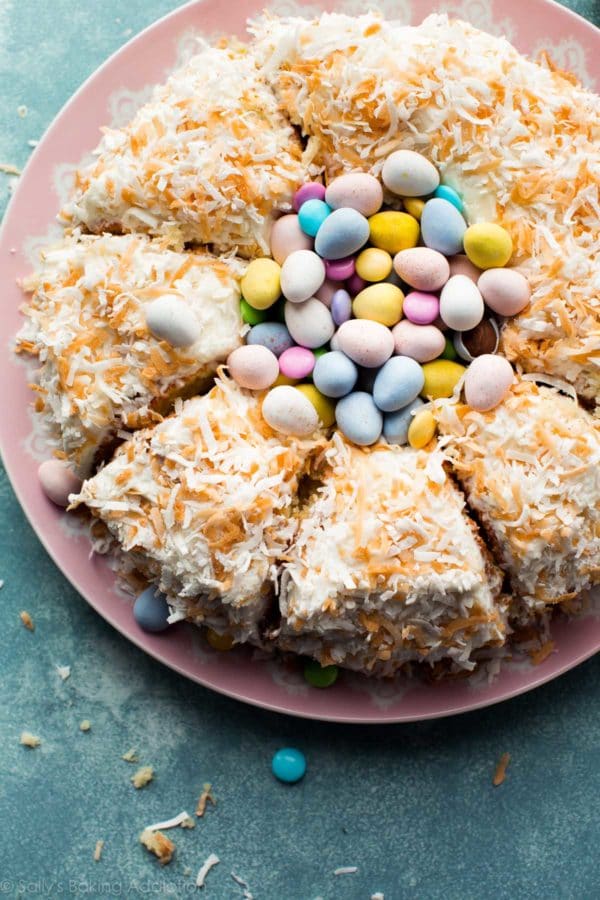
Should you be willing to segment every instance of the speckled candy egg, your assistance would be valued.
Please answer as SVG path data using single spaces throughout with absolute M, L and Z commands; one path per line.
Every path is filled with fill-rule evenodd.
M 492 268 L 483 272 L 478 281 L 478 287 L 487 306 L 499 315 L 507 317 L 517 315 L 529 304 L 531 293 L 530 286 L 526 278 L 519 272 L 513 269 L 499 268 Z
M 276 357 L 280 357 L 284 351 L 293 346 L 293 340 L 287 328 L 283 323 L 275 322 L 265 322 L 254 326 L 250 331 L 246 337 L 247 344 L 252 345 L 260 345 L 265 347 L 271 351 Z
M 277 357 L 268 349 L 261 345 L 247 345 L 239 347 L 230 353 L 227 359 L 227 364 L 232 378 L 239 386 L 251 390 L 262 390 L 272 386 L 279 374 L 279 365 Z
M 288 214 L 275 221 L 272 227 L 270 237 L 270 245 L 271 253 L 278 264 L 282 265 L 290 254 L 298 250 L 312 250 L 313 241 L 300 227 L 298 216 L 294 214 Z
M 417 325 L 405 318 L 397 324 L 392 330 L 395 346 L 395 353 L 401 356 L 409 357 L 420 363 L 430 362 L 440 356 L 445 347 L 445 338 L 442 332 L 436 327 L 432 325 Z
M 69 495 L 80 491 L 82 483 L 81 479 L 76 476 L 65 461 L 56 459 L 50 459 L 42 462 L 38 469 L 38 476 L 41 488 L 48 499 L 58 506 L 65 508 L 69 505 Z
M 477 283 L 482 271 L 473 265 L 473 264 L 465 254 L 458 254 L 449 258 L 450 277 L 460 274 L 468 277 L 475 283 Z
M 337 399 L 350 393 L 356 384 L 358 373 L 357 367 L 350 358 L 340 351 L 332 351 L 325 354 L 317 360 L 313 372 L 313 380 L 315 385 L 321 393 L 328 397 Z
M 315 252 L 308 250 L 298 250 L 288 255 L 281 268 L 281 291 L 287 300 L 292 303 L 301 303 L 315 295 L 325 280 L 325 267 L 323 262 Z
M 408 440 L 408 431 L 411 423 L 414 417 L 413 413 L 419 410 L 424 404 L 420 398 L 416 398 L 413 402 L 395 412 L 389 413 L 384 416 L 383 434 L 389 444 L 405 445 Z
M 311 349 L 319 348 L 328 342 L 334 333 L 335 328 L 330 312 L 322 302 L 313 297 L 302 303 L 285 303 L 285 322 L 290 333 L 295 342 L 301 346 Z
M 394 257 L 394 269 L 401 279 L 416 290 L 427 292 L 433 292 L 441 289 L 450 276 L 450 269 L 448 261 L 443 254 L 426 247 L 416 247 L 401 251 Z
M 426 203 L 421 218 L 421 232 L 424 244 L 428 247 L 448 256 L 461 253 L 463 248 L 463 238 L 467 229 L 467 225 L 463 217 L 453 204 L 441 198 L 433 198 Z
M 393 193 L 399 196 L 410 197 L 422 197 L 432 193 L 436 190 L 440 182 L 438 171 L 432 163 L 419 153 L 409 150 L 399 150 L 390 154 L 385 161 L 382 172 L 382 179 L 385 186 Z
M 336 348 L 342 351 L 358 365 L 370 368 L 377 368 L 385 363 L 393 353 L 394 341 L 391 331 L 386 326 L 371 320 L 353 319 L 340 325 L 336 335 Z
M 505 357 L 497 356 L 488 354 L 477 357 L 468 368 L 464 383 L 465 399 L 467 404 L 472 408 L 478 411 L 484 412 L 492 409 L 499 405 L 507 394 L 514 380 L 514 372 L 510 363 Z
M 354 209 L 366 217 L 371 216 L 379 210 L 383 201 L 383 193 L 381 185 L 377 178 L 367 173 L 357 172 L 342 175 L 334 179 L 326 190 L 325 199 L 332 209 L 336 209 L 345 207 Z
M 201 331 L 201 326 L 193 310 L 180 298 L 173 295 L 165 295 L 155 299 L 145 306 L 145 316 L 148 329 L 157 339 L 165 341 L 175 348 L 182 348 L 190 346 L 199 338 Z
M 305 436 L 313 433 L 319 427 L 319 418 L 315 408 L 308 398 L 295 388 L 288 385 L 280 385 L 270 390 L 263 401 L 262 410 L 263 417 L 269 426 L 275 430 L 288 435 Z
M 423 371 L 418 362 L 411 358 L 402 356 L 394 356 L 385 363 L 378 373 L 373 386 L 373 399 L 377 407 L 384 412 L 394 412 L 404 407 L 415 399 L 423 389 L 424 381 Z
M 324 200 L 325 196 L 325 186 L 319 182 L 308 182 L 304 184 L 295 192 L 292 203 L 294 210 L 297 211 L 308 201 L 313 199 Z
M 420 325 L 428 325 L 434 322 L 438 317 L 440 310 L 440 305 L 438 297 L 434 294 L 417 291 L 412 291 L 406 295 L 404 302 L 403 309 L 405 317 L 415 324 Z
M 418 221 L 406 213 L 393 210 L 386 210 L 369 217 L 370 239 L 372 245 L 393 255 L 403 250 L 415 247 L 419 239 L 420 230 Z
M 349 208 L 342 208 L 333 211 L 325 220 L 318 231 L 315 240 L 315 250 L 323 259 L 335 260 L 350 256 L 362 247 L 369 238 L 369 224 L 366 218 L 356 210 Z
M 344 435 L 351 441 L 360 446 L 367 446 L 376 442 L 382 434 L 383 417 L 381 412 L 375 404 L 371 395 L 365 392 L 354 392 L 338 401 L 335 412 L 337 425 Z
M 449 328 L 458 331 L 465 331 L 475 328 L 482 320 L 484 313 L 484 302 L 478 287 L 466 275 L 457 275 L 450 278 L 442 290 L 440 298 L 440 316 Z

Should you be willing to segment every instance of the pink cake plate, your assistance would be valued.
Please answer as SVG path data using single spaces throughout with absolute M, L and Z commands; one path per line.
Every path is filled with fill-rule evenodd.
M 183 6 L 135 37 L 92 75 L 58 115 L 30 159 L 12 199 L 0 239 L 0 269 L 3 287 L 4 351 L 0 358 L 0 381 L 4 388 L 4 413 L 0 420 L 0 441 L 4 462 L 18 499 L 43 545 L 70 582 L 105 619 L 140 648 L 181 674 L 209 688 L 257 706 L 304 717 L 358 723 L 414 721 L 460 713 L 502 701 L 543 684 L 585 660 L 600 649 L 600 618 L 593 615 L 569 622 L 557 623 L 552 632 L 556 651 L 539 666 L 508 664 L 491 684 L 466 680 L 432 686 L 398 680 L 378 681 L 343 673 L 334 688 L 324 691 L 311 688 L 304 682 L 299 666 L 278 660 L 257 659 L 245 649 L 220 654 L 210 649 L 198 630 L 181 624 L 161 635 L 144 634 L 134 622 L 130 602 L 116 590 L 114 575 L 104 559 L 89 556 L 89 539 L 72 527 L 70 517 L 53 506 L 42 494 L 36 478 L 37 463 L 51 454 L 34 425 L 26 367 L 12 356 L 10 345 L 20 323 L 19 307 L 23 298 L 16 281 L 30 270 L 33 250 L 50 237 L 68 173 L 97 143 L 101 126 L 129 115 L 154 83 L 161 81 L 199 34 L 244 33 L 245 20 L 263 9 L 263 0 L 240 0 L 235 4 L 206 0 Z M 379 5 L 386 16 L 416 24 L 432 11 L 447 11 L 491 32 L 504 33 L 521 51 L 534 54 L 545 48 L 561 67 L 571 69 L 590 87 L 600 87 L 599 33 L 592 25 L 549 0 L 456 0 L 384 0 Z M 360 1 L 308 3 L 285 0 L 271 8 L 283 14 L 313 14 L 321 9 L 360 13 L 365 5 Z

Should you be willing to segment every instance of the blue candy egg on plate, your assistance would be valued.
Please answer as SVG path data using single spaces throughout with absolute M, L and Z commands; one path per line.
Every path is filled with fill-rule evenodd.
M 160 632 L 166 630 L 169 626 L 167 619 L 170 614 L 165 595 L 155 586 L 150 586 L 145 590 L 136 598 L 133 609 L 133 614 L 135 620 L 142 630 L 153 633 Z

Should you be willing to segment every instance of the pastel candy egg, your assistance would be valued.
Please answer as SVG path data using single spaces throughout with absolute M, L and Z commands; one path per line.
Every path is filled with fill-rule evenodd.
M 52 502 L 58 506 L 65 508 L 69 505 L 69 494 L 80 493 L 82 482 L 63 460 L 50 459 L 41 463 L 38 469 L 38 478 L 43 492 Z
M 324 221 L 317 233 L 315 240 L 315 250 L 323 259 L 335 260 L 350 256 L 361 248 L 369 238 L 369 224 L 366 218 L 357 211 L 350 208 L 342 208 L 333 211 Z
M 326 278 L 321 287 L 315 292 L 315 296 L 326 306 L 330 308 L 334 294 L 340 289 L 339 283 L 332 281 Z
M 283 352 L 279 359 L 279 369 L 281 374 L 291 379 L 300 380 L 309 376 L 313 370 L 315 365 L 315 356 L 309 349 L 298 346 L 293 346 Z
M 432 325 L 417 325 L 405 318 L 392 329 L 395 345 L 395 353 L 401 356 L 409 357 L 420 363 L 430 362 L 440 356 L 445 347 L 445 339 L 443 333 L 436 327 Z
M 414 401 L 403 408 L 384 416 L 383 434 L 389 444 L 405 445 L 408 440 L 408 433 L 409 427 L 413 419 L 413 413 L 421 408 L 424 404 L 420 398 L 416 398 Z
M 300 187 L 295 193 L 292 202 L 293 208 L 298 212 L 303 204 L 312 199 L 324 200 L 326 191 L 324 185 L 319 182 L 308 182 Z
M 437 425 L 434 417 L 430 410 L 420 410 L 414 417 L 408 428 L 408 442 L 413 449 L 422 449 L 432 440 L 435 435 Z
M 375 380 L 373 390 L 373 399 L 377 407 L 384 412 L 391 412 L 401 409 L 414 400 L 422 390 L 424 383 L 424 376 L 422 368 L 414 359 L 402 356 L 394 356 L 385 363 L 380 370 Z
M 281 268 L 275 260 L 266 258 L 259 258 L 250 262 L 241 281 L 241 287 L 242 295 L 249 305 L 256 309 L 265 309 L 271 307 L 279 297 L 281 292 L 280 280 L 281 276 Z
M 424 244 L 428 247 L 438 251 L 446 256 L 450 256 L 462 252 L 463 246 L 463 238 L 467 229 L 466 221 L 456 207 L 443 198 L 433 198 L 426 203 L 421 218 L 421 231 Z
M 405 197 L 421 197 L 433 193 L 439 184 L 440 178 L 437 170 L 431 162 L 419 153 L 409 150 L 399 150 L 390 154 L 385 161 L 382 171 L 382 179 L 385 186 L 394 194 Z
M 439 305 L 440 316 L 449 328 L 458 331 L 466 331 L 476 327 L 482 319 L 484 314 L 484 302 L 478 287 L 466 275 L 455 275 L 450 278 L 442 290 Z
M 355 295 L 354 296 L 367 287 L 368 283 L 363 279 L 355 273 L 346 283 L 346 286 L 351 295 Z
M 333 281 L 344 281 L 352 277 L 355 271 L 355 262 L 354 257 L 349 257 L 337 260 L 325 260 L 326 277 Z
M 298 217 L 301 229 L 309 236 L 314 237 L 325 220 L 331 213 L 331 208 L 323 200 L 315 199 L 310 199 L 301 206 L 298 213 Z
M 306 397 L 316 410 L 320 423 L 325 427 L 331 427 L 335 421 L 335 406 L 331 399 L 325 396 L 312 384 L 303 384 L 297 386 L 296 390 Z
M 325 280 L 325 270 L 324 263 L 315 252 L 308 250 L 298 250 L 288 255 L 281 268 L 281 291 L 287 300 L 293 303 L 301 303 L 315 295 Z
M 401 319 L 404 296 L 401 290 L 393 285 L 384 283 L 378 283 L 367 287 L 356 296 L 352 305 L 353 313 L 357 319 L 368 319 L 390 327 L 396 324 Z
M 284 324 L 277 322 L 265 322 L 254 326 L 250 331 L 246 338 L 247 344 L 252 345 L 260 345 L 269 349 L 276 357 L 280 357 L 283 352 L 293 346 L 293 340 L 287 328 Z
M 451 397 L 457 384 L 467 370 L 464 366 L 449 360 L 439 359 L 423 365 L 424 384 L 420 395 L 426 399 L 438 399 Z
M 305 436 L 311 434 L 318 428 L 319 420 L 317 412 L 310 400 L 294 387 L 287 385 L 281 385 L 271 389 L 264 399 L 262 406 L 262 415 L 269 426 L 275 430 L 288 435 Z
M 201 326 L 193 310 L 181 299 L 173 295 L 165 295 L 155 299 L 145 306 L 146 323 L 149 330 L 155 337 L 168 343 L 173 347 L 180 348 L 191 346 L 199 338 L 201 331 Z
M 403 308 L 404 315 L 413 323 L 419 325 L 428 325 L 432 323 L 437 319 L 440 309 L 438 297 L 434 294 L 417 291 L 412 291 L 406 295 Z
M 464 208 L 463 201 L 458 192 L 448 185 L 440 184 L 434 193 L 435 197 L 444 199 L 451 203 L 462 213 Z
M 298 750 L 294 748 L 282 748 L 275 753 L 272 759 L 272 772 L 277 779 L 282 782 L 292 784 L 297 782 L 303 778 L 306 772 L 306 761 L 304 755 Z
M 360 446 L 367 446 L 376 442 L 382 434 L 383 417 L 381 412 L 375 404 L 371 395 L 365 392 L 354 392 L 344 397 L 338 401 L 335 410 L 336 421 L 339 428 L 349 440 Z
M 328 187 L 325 196 L 326 201 L 332 209 L 336 209 L 345 207 L 354 209 L 366 217 L 371 216 L 379 210 L 383 201 L 383 193 L 381 185 L 377 178 L 367 173 L 358 172 L 341 175 L 334 179 Z
M 285 309 L 285 322 L 292 337 L 297 344 L 310 349 L 318 348 L 329 341 L 333 335 L 335 329 L 331 314 L 327 307 L 317 299 L 313 297 L 302 303 L 287 303 Z
M 477 283 L 482 271 L 475 266 L 474 265 L 465 254 L 457 254 L 449 259 L 450 276 L 452 276 L 460 274 L 469 277 L 473 282 Z
M 394 341 L 391 331 L 379 322 L 359 319 L 353 319 L 340 325 L 336 335 L 336 348 L 343 352 L 359 365 L 369 368 L 376 368 L 384 364 L 393 353 Z
M 392 270 L 392 259 L 389 253 L 384 250 L 375 247 L 371 247 L 361 251 L 356 260 L 356 273 L 363 279 L 368 282 L 377 282 L 382 281 L 388 277 Z
M 264 346 L 246 344 L 232 351 L 227 358 L 227 364 L 232 378 L 239 386 L 252 390 L 262 390 L 272 386 L 279 374 L 279 364 L 276 355 Z
M 509 262 L 513 252 L 513 244 L 510 234 L 498 224 L 492 223 L 479 223 L 469 227 L 464 236 L 464 250 L 470 261 L 480 269 L 501 268 Z
M 312 250 L 313 242 L 309 236 L 303 232 L 300 226 L 298 216 L 294 214 L 289 214 L 283 216 L 275 221 L 271 229 L 270 238 L 270 247 L 271 253 L 277 263 L 282 266 L 287 257 L 293 252 L 299 250 Z
M 437 251 L 424 247 L 416 247 L 401 251 L 394 257 L 393 265 L 395 271 L 402 280 L 418 291 L 432 292 L 441 289 L 450 276 L 450 266 L 445 256 Z
M 350 319 L 352 315 L 352 302 L 349 294 L 346 290 L 340 289 L 333 296 L 331 303 L 331 312 L 334 323 L 338 326 Z
M 257 310 L 252 307 L 242 298 L 240 301 L 240 311 L 243 323 L 253 326 L 265 322 L 270 313 L 268 310 Z
M 468 362 L 472 362 L 477 357 L 487 354 L 493 354 L 497 351 L 499 343 L 499 330 L 495 320 L 484 318 L 474 329 L 464 332 L 456 332 L 454 336 L 454 347 L 459 357 Z
M 418 242 L 420 230 L 418 221 L 406 213 L 387 209 L 372 216 L 368 219 L 370 240 L 374 247 L 384 250 L 393 255 L 404 249 L 415 247 Z
M 478 281 L 478 287 L 487 306 L 499 315 L 509 317 L 519 313 L 529 304 L 531 293 L 530 286 L 526 278 L 519 272 L 513 269 L 497 268 L 492 268 L 483 272 Z
M 325 396 L 337 399 L 346 395 L 352 391 L 357 381 L 358 373 L 356 365 L 343 353 L 339 351 L 332 351 L 325 354 L 317 360 L 313 372 L 313 381 L 318 390 Z
M 169 626 L 167 619 L 170 613 L 165 594 L 152 585 L 146 589 L 136 598 L 133 609 L 134 618 L 140 628 L 146 632 L 153 633 L 157 633 L 166 630 Z
M 403 205 L 407 213 L 414 217 L 417 221 L 421 221 L 422 212 L 425 205 L 425 201 L 419 198 L 413 198 L 405 197 L 403 200 Z
M 473 361 L 467 371 L 464 384 L 466 403 L 472 408 L 478 411 L 484 412 L 492 409 L 499 405 L 507 394 L 514 380 L 514 372 L 510 363 L 505 357 L 490 355 L 481 355 Z

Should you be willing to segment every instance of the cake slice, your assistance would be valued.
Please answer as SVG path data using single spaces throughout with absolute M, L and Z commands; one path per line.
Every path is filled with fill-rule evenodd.
M 161 419 L 175 397 L 207 386 L 218 365 L 241 343 L 245 327 L 241 321 L 239 280 L 245 265 L 235 258 L 219 259 L 205 254 L 173 252 L 142 235 L 69 237 L 44 252 L 41 267 L 22 285 L 32 295 L 23 310 L 27 320 L 17 339 L 17 350 L 37 355 L 40 363 L 37 406 L 50 427 L 59 432 L 65 454 L 82 476 L 87 475 L 120 431 L 139 428 Z
M 302 511 L 298 533 L 285 558 L 281 579 L 280 604 L 282 619 L 276 642 L 281 649 L 315 657 L 322 665 L 335 664 L 375 675 L 390 675 L 409 662 L 447 662 L 456 670 L 473 669 L 478 649 L 504 643 L 506 631 L 505 602 L 500 598 L 501 578 L 466 512 L 464 500 L 444 470 L 444 456 L 437 450 L 426 452 L 381 443 L 369 449 L 357 448 L 336 434 L 327 456 L 328 466 L 319 488 Z
M 524 379 L 516 384 L 500 406 L 483 414 L 451 401 L 439 401 L 437 414 L 445 448 L 468 499 L 510 579 L 517 603 L 529 616 L 547 604 L 559 603 L 600 582 L 600 421 L 581 409 L 573 399 Z
M 91 231 L 140 232 L 165 236 L 177 247 L 182 241 L 211 245 L 217 253 L 235 250 L 243 257 L 268 254 L 268 235 L 274 213 L 289 211 L 294 190 L 308 177 L 299 140 L 287 119 L 280 113 L 274 94 L 259 73 L 252 55 L 243 44 L 235 41 L 218 47 L 203 46 L 199 53 L 154 91 L 152 99 L 138 111 L 129 125 L 119 129 L 106 129 L 92 164 L 77 174 L 75 194 L 60 216 L 65 224 L 81 225 Z
M 284 109 L 309 139 L 307 151 L 324 170 L 328 179 L 352 169 L 380 172 L 387 155 L 398 148 L 413 149 L 431 158 L 445 181 L 463 196 L 468 222 L 496 221 L 510 231 L 515 249 L 513 262 L 529 280 L 533 289 L 531 305 L 504 327 L 501 350 L 526 371 L 547 372 L 571 382 L 581 396 L 594 403 L 600 394 L 600 98 L 582 89 L 571 76 L 553 70 L 551 63 L 537 64 L 518 53 L 505 39 L 486 34 L 466 23 L 438 15 L 429 16 L 419 27 L 399 26 L 371 13 L 356 18 L 328 13 L 312 20 L 265 17 L 254 24 L 255 52 Z
M 325 440 L 317 433 L 310 439 L 284 438 L 269 429 L 260 413 L 261 397 L 241 390 L 228 380 L 219 379 L 209 394 L 178 403 L 174 414 L 152 429 L 137 432 L 95 476 L 84 483 L 79 495 L 71 497 L 73 506 L 84 504 L 109 532 L 111 542 L 98 535 L 98 548 L 105 550 L 115 545 L 123 552 L 122 564 L 137 571 L 144 581 L 158 584 L 177 616 L 231 635 L 237 641 L 261 642 L 261 620 L 270 612 L 277 562 L 295 532 L 294 511 L 299 481 Z

